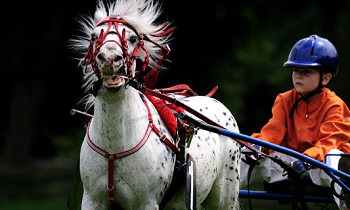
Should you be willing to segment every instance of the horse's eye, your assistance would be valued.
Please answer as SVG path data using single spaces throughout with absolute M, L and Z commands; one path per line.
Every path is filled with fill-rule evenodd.
M 137 43 L 136 42 L 137 40 L 136 36 L 131 36 L 129 40 L 131 44 Z
M 91 36 L 91 41 L 96 41 L 98 37 L 97 36 L 95 33 L 92 33 Z

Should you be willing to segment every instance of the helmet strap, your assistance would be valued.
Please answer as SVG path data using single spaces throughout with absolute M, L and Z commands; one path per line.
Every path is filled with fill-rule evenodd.
M 310 92 L 307 96 L 303 96 L 303 95 L 299 93 L 301 96 L 300 98 L 296 100 L 296 101 L 293 105 L 290 111 L 289 119 L 293 119 L 294 112 L 298 104 L 301 100 L 306 101 L 313 96 L 322 92 L 323 91 L 323 87 L 320 88 L 318 88 L 314 91 Z
M 294 112 L 298 104 L 301 100 L 306 101 L 313 96 L 317 94 L 318 94 L 322 93 L 324 86 L 322 85 L 323 77 L 323 73 L 322 69 L 319 69 L 320 77 L 320 81 L 318 86 L 314 91 L 310 92 L 307 96 L 303 96 L 303 95 L 299 93 L 301 96 L 300 98 L 296 100 L 296 101 L 293 105 L 290 111 L 289 119 L 293 119 Z

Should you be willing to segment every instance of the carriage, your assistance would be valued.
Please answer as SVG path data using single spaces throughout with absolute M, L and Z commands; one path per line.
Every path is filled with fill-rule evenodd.
M 94 117 L 73 109 L 72 114 L 80 116 L 87 122 L 86 135 L 81 148 L 80 161 L 68 204 L 70 209 L 77 209 L 80 192 L 82 195 L 82 209 L 91 210 L 106 209 L 195 209 L 201 206 L 207 209 L 239 209 L 238 196 L 244 197 L 245 191 L 239 191 L 239 175 L 241 155 L 241 144 L 251 148 L 245 141 L 276 150 L 282 148 L 239 134 L 238 124 L 228 109 L 218 101 L 210 97 L 215 89 L 205 97 L 199 96 L 186 85 L 180 85 L 172 88 L 153 90 L 160 71 L 169 54 L 168 44 L 172 30 L 167 22 L 159 24 L 156 21 L 160 13 L 159 5 L 154 1 L 138 0 L 119 0 L 106 6 L 100 1 L 94 17 L 84 17 L 80 21 L 84 35 L 71 40 L 71 47 L 81 55 L 79 59 L 84 72 L 84 85 L 87 95 L 83 101 L 87 108 L 94 106 Z M 336 170 L 325 168 L 323 164 L 317 163 L 306 157 L 297 157 L 327 171 L 337 183 L 346 187 L 336 176 L 350 180 L 348 175 Z M 285 154 L 297 156 L 286 149 Z M 142 65 L 136 67 L 137 58 Z

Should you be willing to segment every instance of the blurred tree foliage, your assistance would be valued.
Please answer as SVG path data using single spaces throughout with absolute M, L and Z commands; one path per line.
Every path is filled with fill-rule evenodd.
M 157 87 L 167 87 L 182 83 L 188 84 L 195 91 L 201 95 L 208 93 L 216 84 L 220 88 L 214 97 L 223 102 L 231 111 L 236 118 L 242 132 L 249 135 L 254 132 L 258 132 L 271 116 L 271 110 L 274 100 L 278 93 L 292 89 L 291 72 L 282 66 L 287 59 L 290 49 L 300 39 L 315 34 L 328 39 L 337 47 L 340 59 L 340 72 L 329 87 L 333 90 L 350 105 L 350 98 L 346 87 L 349 76 L 349 66 L 348 61 L 350 45 L 349 41 L 350 33 L 348 25 L 350 6 L 348 1 L 343 0 L 330 2 L 308 1 L 270 1 L 266 0 L 244 1 L 233 1 L 220 0 L 205 2 L 197 0 L 187 1 L 163 1 L 164 18 L 169 19 L 176 28 L 172 45 L 171 62 L 167 64 L 168 70 L 161 75 Z M 56 142 L 63 137 L 68 141 L 75 141 L 77 146 L 83 139 L 75 139 L 77 132 L 85 133 L 79 122 L 69 116 L 70 108 L 83 109 L 75 104 L 82 97 L 80 88 L 81 82 L 81 74 L 73 54 L 66 49 L 65 42 L 78 32 L 78 25 L 74 18 L 82 14 L 93 14 L 95 7 L 95 1 L 73 1 L 63 0 L 44 5 L 39 1 L 29 5 L 14 3 L 8 7 L 16 8 L 16 13 L 2 18 L 7 23 L 4 27 L 0 60 L 3 83 L 1 83 L 2 94 L 1 103 L 3 114 L 1 123 L 0 140 L 1 156 L 7 161 L 19 162 L 31 155 L 29 151 L 42 151 L 50 148 L 52 156 L 57 150 L 52 145 L 57 147 L 68 144 Z M 21 144 L 25 145 L 24 153 L 14 160 L 13 155 Z M 58 148 L 58 153 L 62 155 L 62 150 Z M 38 135 L 43 140 L 37 140 Z
M 331 3 L 320 3 L 316 1 L 276 1 L 258 0 L 242 2 L 216 1 L 209 4 L 200 4 L 196 1 L 187 5 L 185 9 L 182 4 L 166 2 L 165 12 L 171 17 L 177 15 L 175 22 L 179 34 L 174 41 L 174 59 L 180 59 L 174 61 L 172 69 L 180 80 L 192 85 L 203 95 L 214 85 L 219 85 L 219 89 L 215 97 L 222 101 L 231 111 L 238 121 L 242 133 L 249 134 L 260 131 L 261 127 L 271 118 L 271 109 L 275 98 L 277 94 L 293 88 L 291 80 L 291 71 L 283 67 L 283 63 L 287 60 L 290 51 L 294 44 L 302 38 L 315 34 L 330 40 L 336 47 L 340 56 L 340 73 L 329 86 L 349 104 L 350 100 L 347 93 L 346 84 L 346 78 L 350 75 L 347 71 L 349 66 L 346 62 L 349 55 L 349 30 L 346 24 L 349 18 L 349 3 L 345 1 L 335 1 Z M 180 10 L 185 10 L 184 14 L 178 14 Z

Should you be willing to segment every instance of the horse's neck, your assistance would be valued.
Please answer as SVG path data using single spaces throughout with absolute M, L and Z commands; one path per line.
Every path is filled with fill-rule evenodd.
M 137 91 L 131 88 L 125 89 L 124 88 L 115 94 L 110 93 L 103 89 L 97 96 L 95 101 L 94 116 L 89 129 L 91 140 L 105 149 L 110 152 L 120 152 L 118 151 L 129 149 L 134 146 L 139 141 L 140 141 L 145 131 L 148 124 L 147 115 L 147 111 L 143 108 L 145 107 Z

